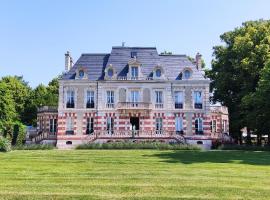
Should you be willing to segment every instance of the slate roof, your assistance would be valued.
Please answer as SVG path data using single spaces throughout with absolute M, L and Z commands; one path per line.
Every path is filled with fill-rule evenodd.
M 111 54 L 82 54 L 74 65 L 63 77 L 64 80 L 73 79 L 75 78 L 77 68 L 81 68 L 81 67 L 85 69 L 89 80 L 104 80 L 104 71 L 107 66 L 112 65 L 114 68 L 118 76 L 127 76 L 128 70 L 128 63 L 131 59 L 131 52 L 136 52 L 137 54 L 136 58 L 141 64 L 141 70 L 144 76 L 147 77 L 152 76 L 153 69 L 158 65 L 163 67 L 166 79 L 167 78 L 170 80 L 175 80 L 179 79 L 179 74 L 188 66 L 192 71 L 192 75 L 191 79 L 204 79 L 203 73 L 201 71 L 197 70 L 195 65 L 188 59 L 186 55 L 159 55 L 155 47 L 112 47 Z

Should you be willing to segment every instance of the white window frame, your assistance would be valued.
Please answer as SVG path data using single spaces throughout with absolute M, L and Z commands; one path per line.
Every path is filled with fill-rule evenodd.
M 131 74 L 131 79 L 133 79 L 137 80 L 139 76 L 139 67 L 137 66 L 132 66 L 130 67 L 131 71 L 130 76 Z M 135 69 L 137 70 L 132 70 Z
M 106 129 L 108 134 L 113 134 L 114 124 L 114 119 L 111 117 L 107 117 L 106 122 Z
M 66 119 L 66 131 L 70 132 L 68 131 L 74 131 L 74 119 L 70 116 L 69 115 Z
M 196 118 L 195 121 L 195 134 L 197 134 L 197 132 L 201 132 L 199 131 L 203 132 L 203 119 L 201 118 Z M 198 129 L 197 127 L 198 131 L 196 131 L 196 130 L 196 121 L 198 121 Z
M 180 132 L 183 131 L 183 117 L 181 117 L 177 116 L 176 118 L 175 116 L 175 128 L 176 132 Z
M 107 90 L 106 93 L 106 107 L 109 108 L 114 108 L 115 102 L 115 94 L 113 90 Z
M 87 119 L 86 130 L 86 135 L 88 130 L 88 134 L 93 134 L 94 132 L 94 117 L 88 117 Z
M 85 98 L 86 96 L 85 101 L 85 108 L 90 109 L 94 109 L 95 107 L 95 91 L 93 90 L 87 90 L 86 93 Z M 94 106 L 93 108 L 87 108 L 87 105 L 89 99 L 91 104 L 91 98 L 93 100 Z
M 165 107 L 163 106 L 164 104 L 164 92 L 161 90 L 156 90 L 154 91 L 155 95 L 155 108 L 159 109 Z
M 161 117 L 157 117 L 159 118 L 156 118 L 155 122 L 155 126 L 156 134 L 162 134 L 163 126 L 163 119 Z

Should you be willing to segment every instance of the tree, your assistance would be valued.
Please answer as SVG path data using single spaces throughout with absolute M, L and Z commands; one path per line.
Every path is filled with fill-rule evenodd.
M 26 104 L 30 96 L 31 89 L 28 85 L 28 83 L 23 80 L 23 77 L 19 76 L 7 76 L 2 78 L 2 82 L 6 83 L 7 86 L 6 91 L 8 91 L 11 95 L 11 97 L 15 103 L 15 109 L 18 115 L 20 121 L 21 121 L 24 123 L 26 123 L 25 118 L 25 114 L 24 110 L 26 106 Z
M 250 130 L 256 130 L 257 123 L 254 123 L 254 113 L 251 111 L 255 109 L 252 101 L 247 101 L 247 98 L 251 98 L 257 87 L 261 76 L 261 72 L 270 57 L 270 21 L 264 20 L 257 21 L 250 21 L 243 23 L 241 27 L 234 29 L 233 31 L 227 32 L 220 36 L 221 39 L 226 45 L 215 46 L 213 54 L 214 58 L 212 61 L 212 69 L 207 71 L 206 74 L 212 81 L 210 86 L 214 94 L 213 101 L 219 101 L 228 108 L 230 116 L 230 133 L 241 142 L 241 128 L 247 127 L 248 133 L 248 139 L 247 143 L 250 143 Z
M 15 101 L 13 100 L 11 92 L 9 91 L 7 83 L 6 83 L 1 80 L 0 83 L 0 134 L 4 136 L 5 137 L 9 136 L 12 137 L 12 136 L 14 121 L 16 121 L 16 120 L 18 116 L 15 109 Z

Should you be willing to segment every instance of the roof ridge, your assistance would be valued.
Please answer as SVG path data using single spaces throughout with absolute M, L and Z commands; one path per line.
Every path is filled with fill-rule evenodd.
M 82 53 L 81 55 L 83 56 L 88 55 L 110 55 L 110 53 Z

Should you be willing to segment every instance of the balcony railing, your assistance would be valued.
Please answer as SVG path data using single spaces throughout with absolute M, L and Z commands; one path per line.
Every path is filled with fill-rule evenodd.
M 156 103 L 155 106 L 156 109 L 162 109 L 163 107 L 163 103 Z
M 106 108 L 114 108 L 114 103 L 107 103 L 106 106 Z
M 117 106 L 117 109 L 150 109 L 150 103 L 142 102 L 119 102 Z

